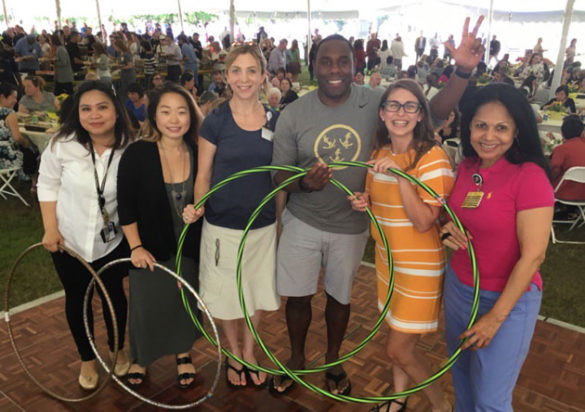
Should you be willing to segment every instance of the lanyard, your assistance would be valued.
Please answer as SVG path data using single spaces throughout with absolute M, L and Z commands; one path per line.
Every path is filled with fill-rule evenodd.
M 105 203 L 104 190 L 108 172 L 111 164 L 112 163 L 115 150 L 112 148 L 106 168 L 104 174 L 103 179 L 100 185 L 96 167 L 95 156 L 94 149 L 90 139 L 89 143 L 93 166 L 94 172 L 94 177 L 95 185 L 98 197 L 98 204 L 103 216 L 105 212 Z

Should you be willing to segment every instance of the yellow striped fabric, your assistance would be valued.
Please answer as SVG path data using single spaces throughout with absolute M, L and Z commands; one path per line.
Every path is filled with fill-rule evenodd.
M 373 172 L 370 168 L 367 176 L 366 189 L 370 196 L 372 204 L 372 211 L 383 228 L 391 249 L 395 273 L 395 285 L 390 308 L 386 319 L 391 328 L 407 333 L 424 333 L 436 331 L 438 326 L 438 317 L 442 292 L 443 276 L 446 264 L 445 250 L 440 240 L 438 223 L 425 233 L 419 233 L 414 227 L 403 208 L 397 177 Z M 425 183 L 446 200 L 451 191 L 454 183 L 454 174 L 448 157 L 440 146 L 435 146 L 421 157 L 416 166 L 407 172 Z M 372 227 L 372 235 L 376 242 L 376 252 L 375 256 L 378 292 L 378 304 L 381 309 L 387 295 L 389 275 L 389 269 L 382 242 L 376 230 Z M 414 156 L 414 150 L 401 154 L 393 154 L 389 148 L 383 148 L 376 154 L 376 158 L 391 157 L 403 171 L 411 163 Z M 416 191 L 425 203 L 436 206 L 442 205 L 417 184 Z

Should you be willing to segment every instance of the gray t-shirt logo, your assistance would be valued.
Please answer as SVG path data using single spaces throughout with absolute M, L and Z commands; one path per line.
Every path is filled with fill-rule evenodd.
M 328 127 L 321 132 L 315 142 L 314 149 L 314 155 L 320 161 L 327 164 L 332 162 L 347 161 L 355 161 L 358 157 L 361 151 L 362 141 L 357 131 L 349 126 L 344 124 L 335 124 Z

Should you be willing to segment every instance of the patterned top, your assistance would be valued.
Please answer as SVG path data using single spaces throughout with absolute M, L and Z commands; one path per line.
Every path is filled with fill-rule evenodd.
M 439 238 L 439 225 L 435 224 L 430 230 L 421 233 L 416 230 L 407 215 L 401 197 L 397 177 L 375 172 L 369 168 L 366 183 L 366 190 L 370 195 L 373 213 L 383 229 L 388 241 L 394 263 L 395 283 L 387 320 L 392 328 L 407 333 L 422 333 L 434 331 L 438 328 L 438 315 L 442 293 L 442 281 L 446 260 L 444 248 Z M 440 146 L 435 146 L 422 156 L 415 167 L 406 172 L 425 183 L 444 199 L 449 195 L 454 183 L 454 174 L 447 156 Z M 376 242 L 376 266 L 378 289 L 378 301 L 381 309 L 387 296 L 389 275 L 388 264 L 382 241 L 376 229 L 372 226 L 371 233 Z M 384 157 L 391 157 L 401 169 L 406 169 L 414 158 L 414 150 L 401 154 L 393 154 L 389 148 L 383 148 L 375 155 L 376 159 Z M 439 202 L 419 186 L 415 186 L 417 193 L 425 203 L 435 206 L 442 206 Z
M 12 113 L 14 112 L 13 109 L 2 107 L 0 107 L 0 169 L 8 169 L 16 167 L 18 168 L 22 167 L 23 161 L 23 154 L 19 149 L 6 122 L 6 118 Z

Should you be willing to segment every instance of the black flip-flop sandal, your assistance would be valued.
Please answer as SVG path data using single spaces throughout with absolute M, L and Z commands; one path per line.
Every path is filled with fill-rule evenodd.
M 193 386 L 195 381 L 196 373 L 190 372 L 186 372 L 177 375 L 177 383 L 180 389 L 187 389 Z M 176 358 L 176 362 L 177 366 L 185 364 L 191 364 L 192 366 L 192 361 L 191 356 L 185 356 L 187 357 Z M 187 384 L 180 383 L 182 380 L 186 380 L 188 379 L 193 379 Z
M 371 409 L 371 412 L 387 412 L 389 411 L 392 404 L 393 403 L 400 405 L 401 405 L 401 408 L 396 412 L 402 412 L 406 411 L 407 401 L 408 399 L 404 400 L 406 401 L 390 400 L 385 402 L 381 404 L 377 405 Z M 386 408 L 384 409 L 381 408 Z
M 265 378 L 264 382 L 263 382 L 259 384 L 255 384 L 253 379 L 252 379 L 250 375 L 253 374 L 256 376 L 256 379 L 259 379 L 259 373 L 260 371 L 243 366 L 246 376 L 247 382 L 251 382 L 251 384 L 257 388 L 262 388 L 266 386 L 266 384 L 267 380 Z M 260 366 L 259 363 L 258 366 Z
M 244 371 L 245 373 L 245 370 L 243 366 L 242 367 L 238 369 L 229 363 L 229 362 L 226 358 L 225 363 L 225 376 L 226 382 L 228 386 L 229 387 L 233 389 L 239 389 L 244 387 L 248 385 L 246 380 L 246 385 L 236 385 L 230 382 L 229 378 L 228 377 L 228 370 L 230 369 L 236 373 L 237 373 L 240 378 L 240 383 L 241 381 L 241 376 Z
M 328 391 L 333 394 L 331 386 L 328 382 L 333 381 L 335 384 L 335 388 L 339 390 L 339 384 L 343 379 L 347 379 L 348 384 L 343 391 L 338 393 L 338 395 L 342 395 L 346 396 L 350 394 L 351 390 L 351 383 L 347 376 L 346 372 L 342 370 L 342 372 L 338 374 L 334 374 L 330 372 L 326 372 L 325 376 L 327 381 Z
M 269 391 L 272 395 L 277 396 L 282 396 L 286 394 L 291 391 L 294 387 L 296 383 L 296 382 L 291 379 L 288 375 L 281 375 L 280 378 L 280 385 L 278 386 L 281 386 L 288 381 L 291 381 L 290 385 L 289 385 L 282 391 L 280 391 L 275 387 L 274 382 L 274 378 L 269 379 Z

